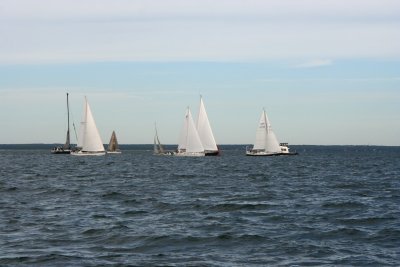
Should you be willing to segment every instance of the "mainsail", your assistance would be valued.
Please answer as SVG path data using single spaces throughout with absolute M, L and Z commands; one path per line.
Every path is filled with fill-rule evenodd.
M 180 152 L 195 153 L 200 152 L 204 152 L 204 148 L 201 141 L 193 120 L 189 107 L 188 106 L 186 113 L 181 133 L 178 146 L 178 151 Z
M 114 130 L 110 139 L 110 140 L 107 151 L 117 151 L 119 150 L 119 146 L 115 132 Z
M 83 145 L 83 141 L 85 133 L 86 123 L 86 98 L 85 96 L 85 100 L 83 108 L 83 113 L 79 128 L 78 132 L 77 147 L 77 148 L 82 149 Z
M 78 147 L 81 147 L 81 152 L 104 152 L 104 146 L 101 139 L 100 135 L 94 120 L 89 104 L 85 96 L 84 110 L 79 132 Z
M 159 139 L 156 125 L 155 124 L 155 128 L 154 145 L 154 153 L 156 154 L 160 154 L 164 153 L 164 149 Z
M 280 153 L 281 151 L 279 143 L 273 131 L 270 123 L 266 114 L 265 110 L 263 110 L 260 118 L 259 125 L 256 132 L 256 139 L 254 145 L 253 150 L 263 150 L 268 153 Z
M 216 151 L 218 150 L 214 136 L 211 128 L 207 114 L 202 97 L 200 99 L 200 104 L 198 117 L 197 124 L 197 130 L 201 141 L 205 151 Z

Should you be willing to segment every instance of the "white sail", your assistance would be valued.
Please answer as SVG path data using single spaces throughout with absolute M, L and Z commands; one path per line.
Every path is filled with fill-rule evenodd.
M 87 113 L 87 100 L 85 96 L 85 100 L 83 104 L 83 111 L 81 120 L 78 132 L 77 148 L 82 149 L 83 145 L 83 142 L 85 134 L 86 129 Z
M 85 96 L 84 108 L 82 120 L 79 131 L 78 147 L 81 147 L 81 154 L 85 152 L 93 153 L 94 152 L 105 152 L 104 146 L 99 133 L 92 114 L 89 104 Z
M 159 154 L 160 152 L 159 148 L 157 143 L 156 136 L 154 136 L 154 146 L 153 150 L 154 154 Z
M 187 108 L 187 109 L 183 123 L 183 124 L 180 135 L 178 142 L 178 151 L 181 151 L 186 150 L 186 146 L 188 123 L 188 116 L 189 108 Z
M 273 131 L 270 123 L 266 114 L 265 110 L 263 110 L 260 118 L 259 125 L 256 132 L 256 139 L 253 148 L 253 150 L 263 150 L 268 153 L 280 153 L 281 149 L 278 141 Z
M 77 148 L 82 149 L 83 143 L 83 139 L 86 122 L 82 121 L 84 120 L 82 117 L 82 120 L 79 126 L 78 134 L 78 138 L 76 146 Z
M 201 141 L 196 128 L 189 108 L 187 108 L 187 109 L 182 129 L 180 137 L 178 147 L 178 151 L 180 152 L 193 153 L 204 153 L 204 148 Z
M 218 150 L 214 136 L 212 131 L 206 111 L 202 97 L 200 99 L 200 104 L 198 117 L 197 124 L 197 130 L 201 141 L 205 151 L 216 151 Z

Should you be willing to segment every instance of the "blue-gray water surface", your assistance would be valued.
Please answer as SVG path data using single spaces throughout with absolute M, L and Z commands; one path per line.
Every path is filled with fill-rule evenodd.
M 78 157 L 67 155 L 51 155 L 48 149 L 0 149 L 0 266 L 219 266 L 400 266 L 400 147 L 350 146 L 296 146 L 301 155 L 286 157 L 245 157 L 245 146 L 225 146 L 220 157 L 188 158 L 152 155 L 151 146 L 132 147 L 120 154 L 101 157 Z

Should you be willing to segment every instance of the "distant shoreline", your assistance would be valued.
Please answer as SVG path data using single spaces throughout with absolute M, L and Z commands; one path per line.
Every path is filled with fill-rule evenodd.
M 55 144 L 35 143 L 30 144 L 0 144 L 0 150 L 11 149 L 50 149 L 56 146 L 62 146 L 62 144 Z M 312 145 L 309 144 L 305 145 L 291 145 L 289 146 L 297 149 L 301 148 L 314 147 L 324 147 L 329 148 L 329 147 L 333 148 L 338 147 L 336 148 L 343 147 L 400 147 L 399 145 Z M 154 144 L 120 144 L 121 149 L 127 149 L 125 150 L 135 149 L 133 150 L 140 149 L 152 149 Z M 252 144 L 223 144 L 218 146 L 223 150 L 226 149 L 241 147 L 252 146 Z M 167 144 L 163 145 L 168 149 L 173 149 L 177 147 L 177 144 Z M 109 144 L 104 144 L 105 149 Z M 75 143 L 71 146 L 75 147 Z

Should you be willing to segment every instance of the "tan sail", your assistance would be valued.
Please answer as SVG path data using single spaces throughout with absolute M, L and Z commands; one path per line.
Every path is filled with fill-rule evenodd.
M 113 131 L 111 136 L 107 151 L 107 153 L 118 153 L 118 154 L 122 152 L 120 151 L 117 139 L 115 132 L 116 131 Z

